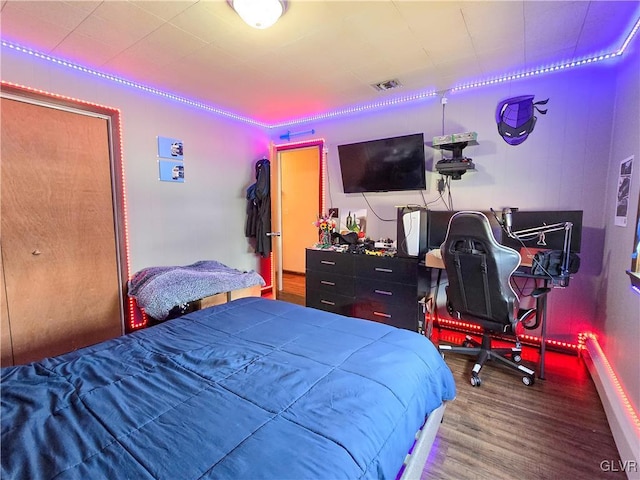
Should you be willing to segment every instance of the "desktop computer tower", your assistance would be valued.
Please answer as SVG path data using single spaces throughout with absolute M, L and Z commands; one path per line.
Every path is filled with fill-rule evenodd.
M 402 206 L 397 208 L 397 256 L 407 258 L 422 258 L 428 252 L 427 231 L 427 215 L 428 211 L 425 207 L 411 206 Z

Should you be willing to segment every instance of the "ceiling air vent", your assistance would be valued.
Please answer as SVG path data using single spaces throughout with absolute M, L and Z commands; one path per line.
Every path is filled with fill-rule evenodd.
M 377 83 L 372 85 L 372 87 L 378 91 L 385 91 L 397 88 L 401 86 L 403 86 L 402 85 L 399 80 L 395 79 L 391 79 L 393 80 L 389 80 Z

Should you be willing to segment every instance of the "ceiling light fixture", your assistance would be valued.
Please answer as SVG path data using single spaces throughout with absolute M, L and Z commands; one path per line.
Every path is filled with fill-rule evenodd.
M 286 0 L 228 0 L 230 5 L 245 22 L 253 28 L 262 29 L 268 28 L 275 24 L 277 21 L 286 10 Z

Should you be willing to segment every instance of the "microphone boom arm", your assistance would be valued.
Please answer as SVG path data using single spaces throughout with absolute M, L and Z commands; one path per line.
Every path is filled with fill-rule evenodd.
M 522 241 L 530 240 L 543 234 L 553 232 L 564 230 L 563 254 L 560 279 L 560 286 L 565 286 L 568 284 L 569 274 L 570 251 L 573 223 L 571 222 L 563 222 L 515 231 L 511 230 L 510 222 L 506 222 L 506 230 L 509 237 Z

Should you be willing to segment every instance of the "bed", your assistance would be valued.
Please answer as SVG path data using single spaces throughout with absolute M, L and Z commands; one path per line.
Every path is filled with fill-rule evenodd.
M 419 478 L 446 403 L 455 398 L 455 386 L 451 371 L 430 341 L 414 332 L 279 301 L 262 298 L 245 298 L 185 315 L 176 319 L 80 350 L 27 365 L 4 368 L 1 373 L 1 477 L 39 479 L 208 479 L 213 478 L 258 479 Z
M 240 298 L 251 296 L 260 296 L 261 287 L 265 285 L 264 279 L 254 271 L 241 271 L 214 260 L 202 260 L 186 266 L 171 266 L 149 267 L 136 272 L 128 282 L 128 295 L 134 299 L 136 304 L 153 323 L 160 322 L 180 316 L 186 313 Z

